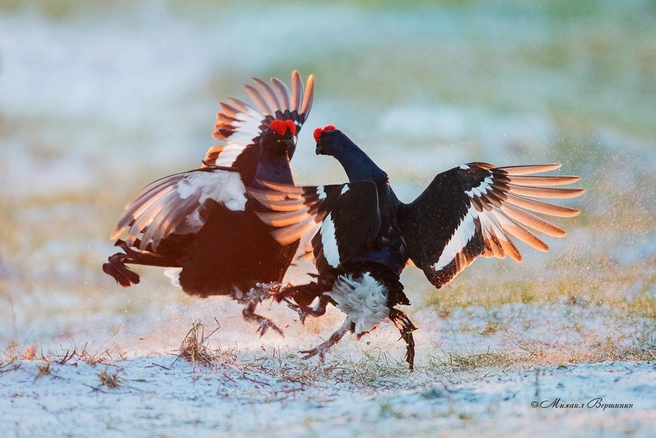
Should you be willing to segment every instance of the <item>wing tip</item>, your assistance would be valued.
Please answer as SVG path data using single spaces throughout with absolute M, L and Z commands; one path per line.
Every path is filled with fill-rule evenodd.
M 111 240 L 114 241 L 118 239 L 126 228 L 126 227 L 117 228 L 119 227 L 113 229 L 109 236 L 110 241 Z

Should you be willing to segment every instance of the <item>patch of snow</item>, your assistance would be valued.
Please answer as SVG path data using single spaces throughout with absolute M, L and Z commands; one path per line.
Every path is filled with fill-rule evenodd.
M 12 421 L 5 423 L 5 434 L 34 436 L 56 434 L 80 436 L 128 433 L 132 436 L 175 435 L 216 436 L 385 436 L 406 435 L 410 429 L 415 437 L 442 434 L 453 436 L 553 436 L 564 430 L 577 436 L 622 435 L 647 436 L 651 432 L 656 393 L 655 364 L 615 363 L 548 368 L 539 370 L 509 371 L 494 370 L 483 375 L 446 375 L 436 382 L 435 375 L 423 370 L 397 377 L 377 378 L 368 381 L 342 380 L 345 371 L 329 365 L 308 368 L 296 359 L 286 358 L 283 364 L 272 351 L 272 356 L 252 367 L 246 362 L 219 363 L 212 367 L 195 367 L 170 355 L 157 355 L 90 365 L 76 358 L 62 365 L 52 362 L 48 374 L 39 376 L 42 361 L 17 361 L 0 367 L 0 414 Z M 118 388 L 103 385 L 99 376 L 102 372 L 118 377 Z M 581 404 L 582 408 L 549 407 L 556 405 Z M 615 404 L 632 405 L 628 408 L 603 408 Z

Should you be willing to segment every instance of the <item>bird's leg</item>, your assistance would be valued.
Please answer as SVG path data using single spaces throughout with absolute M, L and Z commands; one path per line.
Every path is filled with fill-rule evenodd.
M 274 289 L 271 289 L 270 294 L 273 299 L 278 302 L 285 300 L 287 302 L 289 297 L 294 297 L 298 292 L 295 286 L 290 283 L 285 285 L 279 284 L 278 288 Z
M 263 336 L 270 328 L 272 329 L 284 337 L 284 334 L 281 329 L 274 324 L 271 320 L 255 313 L 255 308 L 257 307 L 257 303 L 249 303 L 244 309 L 242 313 L 245 320 L 251 322 L 257 322 L 259 326 L 256 332 Z
M 308 306 L 317 297 L 323 293 L 330 290 L 331 286 L 322 285 L 315 282 L 311 282 L 306 284 L 296 286 L 289 284 L 280 287 L 277 292 L 272 295 L 274 299 L 279 302 L 286 298 L 288 299 L 292 299 L 301 306 Z
M 300 306 L 294 303 L 286 298 L 282 298 L 287 304 L 289 308 L 297 312 L 299 316 L 301 322 L 303 325 L 307 316 L 319 317 L 325 314 L 327 305 L 331 302 L 331 298 L 326 295 L 320 295 L 318 302 L 314 306 L 310 307 L 304 306 Z
M 284 337 L 283 331 L 269 319 L 255 313 L 255 310 L 258 304 L 262 302 L 263 299 L 269 297 L 268 288 L 272 286 L 273 282 L 268 284 L 259 284 L 244 295 L 238 293 L 237 296 L 238 301 L 247 304 L 242 313 L 245 320 L 251 322 L 257 322 L 259 325 L 257 332 L 262 336 L 270 329 L 272 329 Z
M 128 246 L 124 240 L 116 240 L 115 246 L 120 247 L 125 253 L 116 253 L 108 258 L 108 263 L 103 263 L 103 271 L 107 274 L 112 276 L 122 287 L 128 287 L 133 284 L 139 284 L 140 280 L 139 275 L 130 269 L 126 264 L 131 264 L 153 266 L 167 267 L 171 268 L 180 266 L 171 263 L 171 260 L 159 254 L 145 250 L 139 250 L 140 241 L 137 239 L 132 246 Z
M 128 246 L 126 242 L 120 239 L 116 241 L 114 246 L 118 246 L 125 252 L 125 256 L 122 261 L 123 263 L 127 263 L 151 266 L 167 267 L 172 268 L 181 266 L 172 264 L 170 259 L 149 250 L 144 250 L 138 249 L 141 242 L 138 238 L 132 246 Z M 115 256 L 119 254 L 118 252 Z
M 331 335 L 329 339 L 313 349 L 301 351 L 299 352 L 306 355 L 302 359 L 307 359 L 312 357 L 318 354 L 322 362 L 324 360 L 325 354 L 332 346 L 338 343 L 341 339 L 347 332 L 355 330 L 355 324 L 347 318 L 339 329 Z
M 274 298 L 281 294 L 286 290 L 290 288 L 291 284 L 284 285 L 279 282 L 271 282 L 267 283 L 257 283 L 255 287 L 251 289 L 251 292 L 259 297 L 259 302 L 266 300 L 264 299 Z
M 389 314 L 390 319 L 400 331 L 401 337 L 407 344 L 405 359 L 409 366 L 410 371 L 414 370 L 415 345 L 412 332 L 417 329 L 417 328 L 402 311 L 392 308 Z

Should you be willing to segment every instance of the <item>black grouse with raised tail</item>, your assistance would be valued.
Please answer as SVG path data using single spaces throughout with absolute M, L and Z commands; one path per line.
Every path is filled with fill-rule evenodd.
M 303 235 L 321 226 L 312 239 L 313 253 L 318 273 L 316 281 L 287 289 L 278 296 L 297 309 L 301 317 L 324 314 L 327 303 L 331 303 L 348 315 L 343 324 L 326 342 L 306 352 L 307 357 L 323 354 L 349 331 L 360 337 L 375 328 L 386 317 L 396 325 L 407 344 L 406 360 L 412 370 L 414 363 L 414 325 L 395 305 L 410 305 L 398 277 L 410 259 L 430 281 L 439 290 L 479 256 L 504 258 L 508 256 L 521 262 L 521 255 L 511 238 L 511 235 L 538 250 L 547 251 L 548 247 L 534 232 L 562 238 L 566 232 L 530 212 L 569 218 L 579 214 L 579 210 L 540 201 L 534 198 L 572 198 L 582 194 L 584 189 L 551 187 L 570 184 L 580 180 L 575 176 L 544 176 L 535 174 L 559 169 L 560 164 L 550 164 L 498 167 L 485 163 L 470 163 L 438 174 L 419 197 L 407 205 L 399 201 L 389 183 L 388 175 L 342 132 L 330 125 L 315 131 L 316 153 L 335 157 L 343 167 L 351 182 L 339 185 L 293 187 L 276 183 L 265 183 L 267 190 L 255 189 L 248 191 L 270 211 L 258 214 L 264 223 L 279 228 L 272 233 L 281 245 L 296 241 Z M 318 297 L 313 307 L 309 306 Z
M 246 187 L 258 188 L 260 179 L 283 184 L 295 184 L 289 161 L 294 153 L 298 134 L 309 113 L 313 99 L 313 75 L 308 77 L 305 89 L 298 72 L 293 71 L 291 92 L 280 80 L 273 78 L 270 84 L 254 77 L 254 85 L 245 86 L 257 109 L 238 99 L 231 98 L 217 115 L 214 137 L 228 144 L 209 148 L 201 168 L 165 177 L 146 186 L 129 202 L 111 237 L 115 239 L 126 234 L 115 242 L 123 251 L 110 256 L 102 269 L 124 287 L 140 283 L 140 278 L 126 264 L 155 266 L 171 268 L 165 273 L 188 294 L 197 296 L 226 295 L 244 304 L 243 318 L 259 323 L 258 331 L 263 335 L 270 327 L 283 334 L 271 321 L 255 313 L 256 306 L 278 286 L 293 259 L 299 242 L 291 240 L 282 244 L 271 238 L 271 229 L 256 217 L 257 201 L 247 199 Z

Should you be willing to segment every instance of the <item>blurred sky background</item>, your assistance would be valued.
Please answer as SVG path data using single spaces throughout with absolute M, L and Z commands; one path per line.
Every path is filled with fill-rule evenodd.
M 439 172 L 468 161 L 487 161 L 499 165 L 562 162 L 564 174 L 582 174 L 586 195 L 569 203 L 583 210 L 581 217 L 561 224 L 571 232 L 567 240 L 550 243 L 561 250 L 534 258 L 535 269 L 550 262 L 571 265 L 574 273 L 601 272 L 611 266 L 653 266 L 656 249 L 656 0 L 435 1 L 393 2 L 379 1 L 303 2 L 149 1 L 0 0 L 0 319 L 13 324 L 0 324 L 0 345 L 14 339 L 58 339 L 76 334 L 87 320 L 92 325 L 125 324 L 126 314 L 140 314 L 159 293 L 177 301 L 187 299 L 171 288 L 158 270 L 147 271 L 140 289 L 123 290 L 101 271 L 101 264 L 114 251 L 108 237 L 127 200 L 142 186 L 161 176 L 198 167 L 207 148 L 216 144 L 211 135 L 219 102 L 229 96 L 246 97 L 242 85 L 252 76 L 288 80 L 293 69 L 316 76 L 315 103 L 293 161 L 298 184 L 340 182 L 346 178 L 334 160 L 315 156 L 312 129 L 332 123 L 352 137 L 389 173 L 396 191 L 408 202 Z M 513 273 L 508 261 L 486 265 Z

